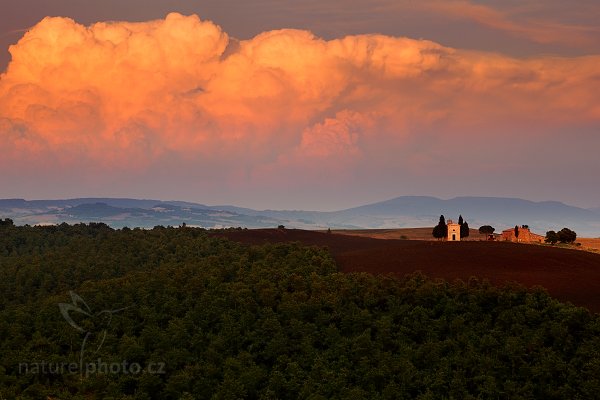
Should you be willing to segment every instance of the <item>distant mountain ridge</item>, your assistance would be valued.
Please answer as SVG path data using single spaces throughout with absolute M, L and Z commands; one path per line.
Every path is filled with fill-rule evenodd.
M 441 213 L 448 219 L 455 219 L 460 215 L 467 219 L 471 227 L 475 228 L 484 224 L 491 224 L 498 230 L 517 225 L 527 224 L 535 231 L 543 233 L 551 229 L 555 230 L 564 227 L 571 227 L 582 234 L 596 236 L 600 235 L 600 212 L 576 207 L 553 201 L 547 201 L 537 202 L 514 198 L 478 197 L 458 197 L 447 200 L 442 200 L 434 197 L 416 196 L 405 196 L 386 201 L 344 210 L 340 213 L 351 215 L 361 214 L 384 219 L 395 218 L 402 216 L 411 216 L 422 220 L 433 219 L 435 222 Z
M 17 224 L 44 224 L 88 222 L 104 222 L 115 227 L 152 227 L 156 225 L 169 225 L 176 226 L 185 223 L 191 226 L 214 228 L 237 226 L 252 228 L 272 227 L 279 225 L 307 229 L 325 229 L 329 227 L 341 229 L 413 227 L 434 226 L 441 213 L 448 219 L 457 219 L 460 214 L 468 221 L 472 229 L 488 223 L 498 231 L 517 225 L 527 224 L 536 232 L 542 233 L 567 227 L 575 230 L 581 236 L 600 237 L 600 209 L 585 209 L 554 201 L 537 202 L 515 198 L 481 197 L 458 197 L 446 200 L 427 196 L 404 196 L 384 201 L 332 212 L 292 210 L 258 210 L 228 205 L 210 206 L 193 202 L 122 198 L 82 198 L 55 200 L 0 199 L 0 217 L 14 219 Z

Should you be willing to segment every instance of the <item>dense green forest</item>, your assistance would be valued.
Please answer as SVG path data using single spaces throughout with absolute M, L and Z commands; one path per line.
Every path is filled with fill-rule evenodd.
M 559 303 L 541 290 L 528 291 L 518 286 L 497 288 L 476 280 L 450 283 L 430 280 L 418 274 L 403 278 L 339 273 L 327 249 L 288 244 L 245 246 L 220 238 L 208 231 L 188 227 L 114 230 L 103 224 L 18 227 L 0 224 L 0 399 L 306 399 L 591 399 L 600 397 L 600 318 L 584 309 Z

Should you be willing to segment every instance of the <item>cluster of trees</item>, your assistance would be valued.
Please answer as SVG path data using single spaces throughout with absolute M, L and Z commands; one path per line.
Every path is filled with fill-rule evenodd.
M 437 225 L 433 228 L 432 235 L 434 238 L 441 239 L 447 238 L 448 234 L 448 230 L 446 221 L 444 215 L 440 215 L 439 221 Z M 458 221 L 459 226 L 460 224 L 460 234 L 461 238 L 465 238 L 469 236 L 470 230 L 468 223 L 464 221 L 462 215 L 460 215 Z
M 13 220 L 9 218 L 4 218 L 6 219 L 0 219 L 0 227 L 7 226 L 13 226 L 14 224 Z
M 2 227 L 0 238 L 0 386 L 3 398 L 118 399 L 249 399 L 342 398 L 363 399 L 504 398 L 519 399 L 596 398 L 600 392 L 600 318 L 584 309 L 560 303 L 540 289 L 529 291 L 517 286 L 498 288 L 474 279 L 453 284 L 430 280 L 418 274 L 404 278 L 340 273 L 326 249 L 289 244 L 244 246 L 218 237 L 208 231 L 190 227 L 114 230 L 103 224 L 45 227 Z M 41 373 L 22 370 L 21 365 L 41 362 L 78 363 L 84 335 L 66 322 L 57 304 L 71 302 L 70 289 L 83 299 L 94 315 L 103 310 L 118 310 L 107 325 L 90 320 L 78 320 L 92 336 L 88 339 L 91 355 L 83 361 L 121 362 L 164 366 L 153 373 Z
M 553 230 L 546 232 L 545 243 L 556 244 L 557 242 L 564 243 L 572 243 L 576 241 L 577 236 L 576 232 L 572 231 L 572 229 L 564 228 L 557 232 L 553 231 Z

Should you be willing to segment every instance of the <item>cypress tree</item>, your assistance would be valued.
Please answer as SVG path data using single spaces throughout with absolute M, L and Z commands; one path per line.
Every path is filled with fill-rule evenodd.
M 470 232 L 469 231 L 469 226 L 467 221 L 465 221 L 461 224 L 460 225 L 460 232 L 461 238 L 465 238 L 469 236 Z
M 439 219 L 438 225 L 436 225 L 433 229 L 432 234 L 434 238 L 441 239 L 446 237 L 447 235 L 447 227 L 444 215 L 441 215 Z

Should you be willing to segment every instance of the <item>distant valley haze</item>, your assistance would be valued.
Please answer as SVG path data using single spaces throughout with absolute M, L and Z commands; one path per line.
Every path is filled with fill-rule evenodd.
M 401 196 L 393 199 L 335 211 L 287 210 L 258 210 L 230 205 L 210 205 L 181 201 L 166 201 L 147 199 L 109 198 L 80 198 L 60 200 L 39 200 L 7 199 L 0 200 L 0 218 L 11 218 L 18 224 L 48 224 L 90 222 L 103 222 L 117 228 L 128 227 L 178 226 L 182 224 L 207 228 L 241 227 L 254 228 L 276 227 L 282 225 L 291 228 L 314 229 L 385 229 L 434 226 L 442 213 L 448 219 L 457 220 L 460 214 L 475 229 L 482 225 L 493 225 L 497 232 L 518 225 L 529 225 L 533 231 L 542 234 L 549 230 L 559 230 L 566 226 L 576 231 L 580 237 L 600 237 L 600 210 L 580 208 L 553 201 L 535 202 L 521 199 L 489 197 L 458 197 L 446 200 L 427 196 Z

